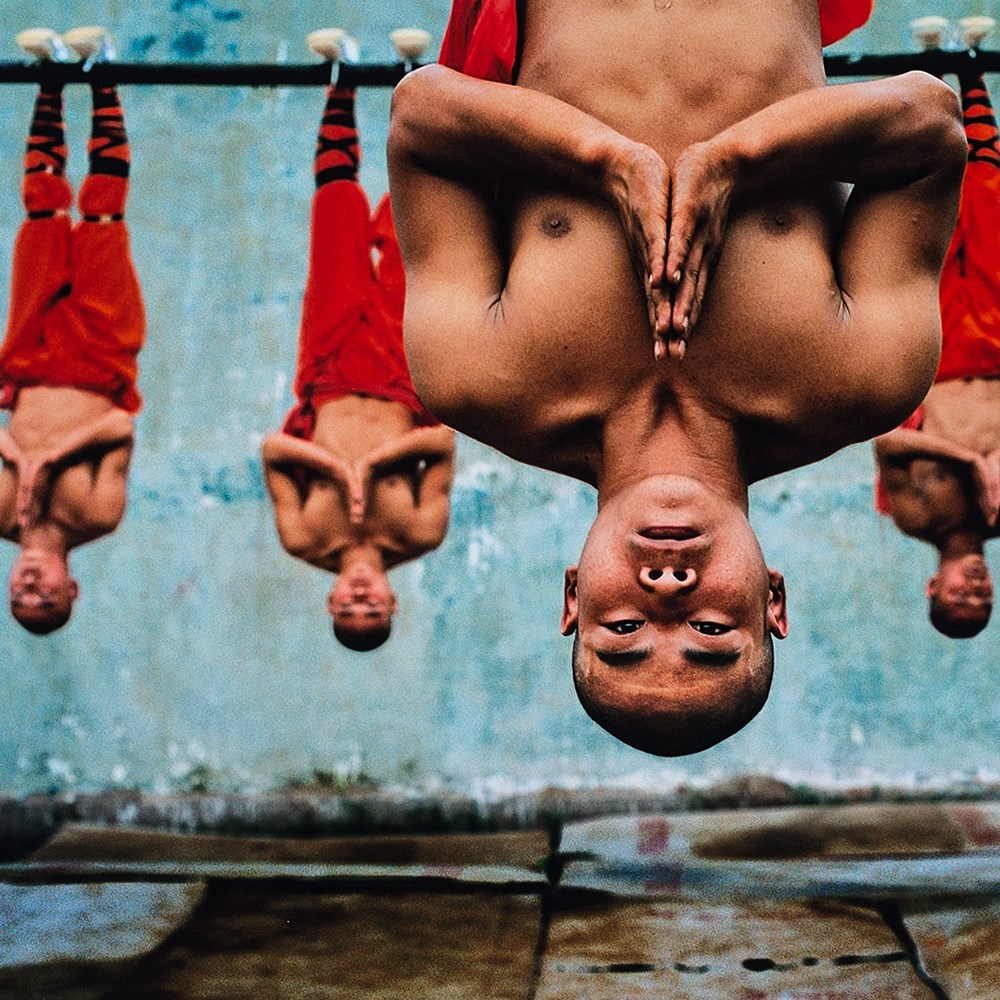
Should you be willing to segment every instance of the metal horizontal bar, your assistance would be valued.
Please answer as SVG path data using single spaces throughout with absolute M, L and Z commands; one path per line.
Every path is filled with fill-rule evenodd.
M 323 86 L 330 81 L 333 68 L 331 63 L 289 64 L 257 63 L 98 63 L 85 72 L 81 63 L 21 62 L 0 62 L 0 83 L 89 83 L 151 85 L 262 87 Z M 1000 72 L 1000 51 L 949 51 L 933 50 L 928 52 L 860 55 L 827 55 L 824 60 L 828 77 L 887 76 L 919 68 L 938 76 L 974 72 Z M 341 64 L 337 72 L 337 82 L 343 86 L 360 87 L 370 86 L 393 87 L 417 64 L 396 63 Z
M 330 82 L 334 66 L 330 63 L 294 64 L 250 63 L 215 64 L 207 63 L 97 63 L 85 72 L 81 63 L 21 62 L 0 62 L 0 83 L 76 83 L 256 87 L 323 86 Z M 336 72 L 337 83 L 344 86 L 395 86 L 410 67 L 402 63 L 342 64 Z
M 824 59 L 827 77 L 872 76 L 886 76 L 899 74 L 912 70 L 922 70 L 937 76 L 966 74 L 971 72 L 980 73 L 1000 72 L 1000 51 L 986 51 L 970 49 L 958 51 L 933 50 L 915 53 L 856 55 L 827 55 Z

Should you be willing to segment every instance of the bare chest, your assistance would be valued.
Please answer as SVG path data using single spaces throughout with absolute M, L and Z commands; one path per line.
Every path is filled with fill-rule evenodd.
M 543 191 L 520 200 L 513 213 L 508 280 L 497 309 L 497 321 L 475 346 L 490 374 L 468 394 L 463 410 L 445 416 L 454 426 L 526 462 L 574 474 L 601 439 L 601 427 L 615 410 L 643 392 L 655 407 L 669 407 L 672 396 L 698 397 L 706 407 L 738 423 L 771 428 L 767 446 L 797 449 L 794 439 L 802 406 L 822 409 L 825 387 L 835 381 L 838 350 L 822 335 L 834 324 L 839 296 L 830 261 L 831 223 L 828 212 L 802 202 L 769 205 L 734 217 L 699 320 L 683 362 L 655 362 L 645 298 L 615 217 L 605 205 Z

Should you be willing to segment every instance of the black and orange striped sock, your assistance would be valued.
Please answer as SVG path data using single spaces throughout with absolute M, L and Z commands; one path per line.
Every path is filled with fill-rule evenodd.
M 62 84 L 47 84 L 42 87 L 37 96 L 27 144 L 24 174 L 46 172 L 62 176 L 65 168 L 67 153 L 63 121 Z
M 968 162 L 986 162 L 1000 168 L 1000 147 L 997 124 L 982 74 L 961 79 L 963 118 L 963 122 L 969 147 Z
M 355 95 L 353 90 L 338 88 L 332 85 L 327 88 L 327 101 L 318 135 L 314 164 L 315 184 L 317 188 L 336 180 L 357 180 L 358 168 L 360 160 L 360 149 L 354 114 Z
M 89 170 L 91 174 L 101 174 L 128 178 L 130 166 L 130 150 L 119 99 L 115 87 L 92 85 L 93 106 L 91 138 L 88 142 Z

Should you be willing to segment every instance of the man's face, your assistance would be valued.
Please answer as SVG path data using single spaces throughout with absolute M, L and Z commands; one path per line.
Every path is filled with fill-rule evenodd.
M 711 700 L 738 674 L 755 669 L 762 655 L 766 629 L 781 639 L 787 632 L 782 576 L 768 569 L 743 511 L 689 479 L 663 476 L 650 479 L 613 498 L 601 511 L 584 546 L 579 566 L 568 571 L 563 622 L 564 634 L 578 629 L 582 662 L 615 677 L 625 693 L 634 677 L 638 691 L 648 685 L 665 692 L 676 688 L 680 700 Z
M 327 609 L 338 625 L 351 631 L 363 631 L 387 628 L 396 609 L 396 599 L 384 573 L 367 563 L 356 563 L 339 575 L 327 598 Z
M 11 613 L 21 622 L 28 626 L 63 619 L 68 615 L 78 594 L 78 585 L 69 575 L 65 561 L 52 553 L 36 550 L 29 550 L 21 553 L 12 568 L 9 581 L 9 596 Z
M 985 622 L 991 614 L 993 602 L 993 586 L 992 579 L 984 558 L 981 554 L 972 553 L 955 559 L 943 560 L 938 570 L 928 582 L 927 594 L 951 621 L 964 623 Z

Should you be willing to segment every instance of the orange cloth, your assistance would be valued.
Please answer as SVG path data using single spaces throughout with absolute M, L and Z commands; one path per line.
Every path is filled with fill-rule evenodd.
M 440 64 L 481 79 L 510 84 L 516 77 L 516 65 L 519 54 L 517 12 L 518 0 L 454 0 L 439 57 Z M 821 44 L 825 46 L 837 41 L 865 23 L 871 15 L 874 0 L 818 0 L 821 26 Z
M 1000 153 L 998 149 L 996 125 L 980 80 L 964 89 L 965 129 L 969 144 L 969 160 L 963 182 L 957 224 L 945 259 L 940 286 L 942 329 L 942 355 L 935 378 L 937 382 L 966 377 L 995 377 L 1000 375 Z
M 873 9 L 874 0 L 819 0 L 819 9 L 822 46 L 828 46 L 841 39 L 866 23 L 870 17 Z
M 427 426 L 439 423 L 422 404 L 412 384 L 403 346 L 402 331 L 405 278 L 388 196 L 383 197 L 370 218 L 368 201 L 359 183 L 340 179 L 324 185 L 315 191 L 312 208 L 309 267 L 301 323 L 295 392 L 299 402 L 286 417 L 284 432 L 303 438 L 312 437 L 317 409 L 324 402 L 347 395 L 362 395 L 402 403 L 416 415 L 418 424 Z M 371 258 L 374 249 L 380 256 L 376 265 Z
M 66 211 L 73 194 L 65 178 L 37 172 L 24 177 L 24 201 L 30 213 L 60 212 L 47 217 L 26 219 L 19 230 L 14 247 L 11 292 L 6 336 L 0 350 L 0 407 L 13 408 L 18 388 L 41 385 L 66 386 L 98 392 L 126 411 L 137 412 L 142 404 L 136 385 L 138 353 L 145 337 L 145 315 L 141 292 L 131 258 L 127 228 L 122 220 L 108 223 L 81 221 L 73 225 Z M 84 216 L 123 213 L 127 188 L 125 178 L 89 174 L 80 190 L 79 209 Z

